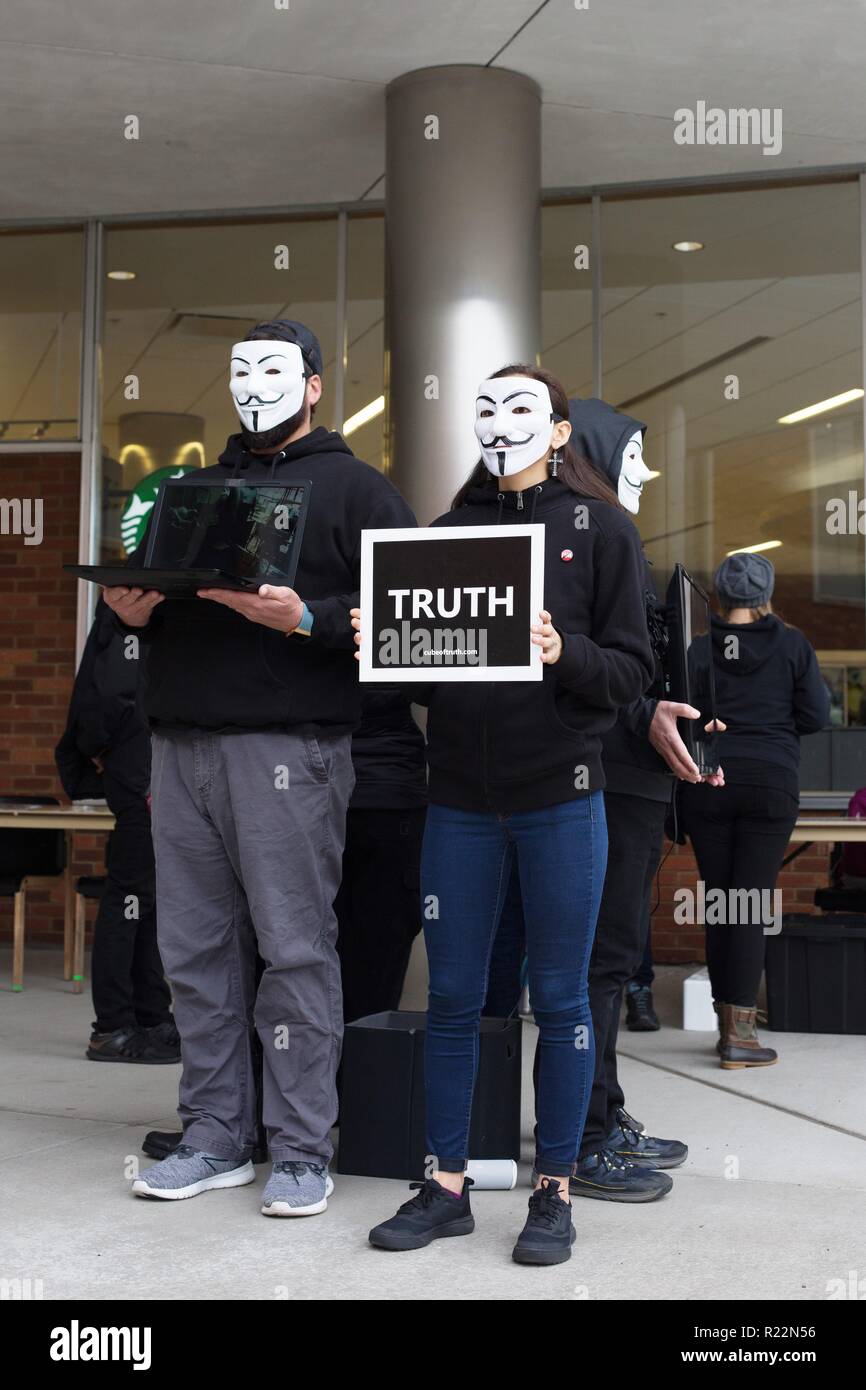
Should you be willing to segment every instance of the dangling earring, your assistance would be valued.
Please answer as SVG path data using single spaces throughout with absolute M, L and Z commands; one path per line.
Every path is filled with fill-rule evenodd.
M 558 449 L 553 452 L 551 463 L 551 477 L 556 478 L 558 474 L 558 467 L 561 461 L 561 456 Z

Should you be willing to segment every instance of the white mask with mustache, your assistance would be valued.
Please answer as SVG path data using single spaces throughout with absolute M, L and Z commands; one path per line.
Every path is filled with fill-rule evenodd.
M 650 479 L 652 475 L 643 458 L 643 431 L 639 429 L 631 435 L 622 453 L 621 466 L 617 489 L 619 501 L 630 513 L 638 514 L 644 482 Z
M 302 353 L 298 344 L 279 340 L 258 340 L 236 343 L 232 349 L 230 368 L 230 389 L 240 421 L 252 433 L 261 433 L 270 430 L 295 416 L 303 404 L 306 385 Z
M 549 390 L 545 383 L 523 376 L 509 376 L 489 379 L 480 385 L 477 396 L 475 430 L 485 465 L 492 474 L 499 477 L 516 474 L 542 458 L 550 448 L 554 426 L 553 413 Z

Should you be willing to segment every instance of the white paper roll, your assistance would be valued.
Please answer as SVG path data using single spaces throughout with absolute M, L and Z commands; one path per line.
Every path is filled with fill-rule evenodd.
M 517 1163 L 509 1158 L 498 1160 L 469 1160 L 465 1174 L 474 1181 L 474 1190 L 510 1190 L 515 1187 L 517 1180 Z

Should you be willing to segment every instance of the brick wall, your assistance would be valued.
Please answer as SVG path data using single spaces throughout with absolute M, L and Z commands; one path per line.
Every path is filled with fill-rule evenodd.
M 54 765 L 53 750 L 65 725 L 75 666 L 76 581 L 62 572 L 61 565 L 77 561 L 80 463 L 78 454 L 31 454 L 21 457 L 0 454 L 0 498 L 43 499 L 43 539 L 40 545 L 25 545 L 21 535 L 0 534 L 0 794 L 51 794 L 66 802 Z M 27 941 L 62 941 L 62 892 L 58 889 L 28 894 Z M 102 836 L 77 836 L 74 865 L 78 873 L 102 871 Z M 0 941 L 11 938 L 12 899 L 0 898 Z
M 652 918 L 652 933 L 654 957 L 659 963 L 686 963 L 704 960 L 704 935 L 702 927 L 677 923 L 674 919 L 674 892 L 681 887 L 694 891 L 698 876 L 697 866 L 690 846 L 674 846 L 666 860 L 660 874 L 660 903 Z M 812 896 L 816 888 L 826 886 L 828 882 L 828 862 L 831 845 L 816 843 L 802 853 L 781 873 L 777 886 L 782 892 L 782 912 L 816 912 Z M 671 848 L 667 840 L 664 847 Z

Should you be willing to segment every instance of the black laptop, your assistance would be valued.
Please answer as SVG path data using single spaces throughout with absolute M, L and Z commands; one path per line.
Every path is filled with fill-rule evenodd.
M 64 570 L 86 580 L 105 586 L 139 587 L 177 597 L 192 597 L 198 589 L 217 588 L 254 592 L 264 583 L 292 587 L 295 577 L 312 484 L 308 479 L 255 484 L 243 479 L 203 478 L 191 484 L 185 477 L 164 481 L 157 496 L 142 565 L 63 565 Z

